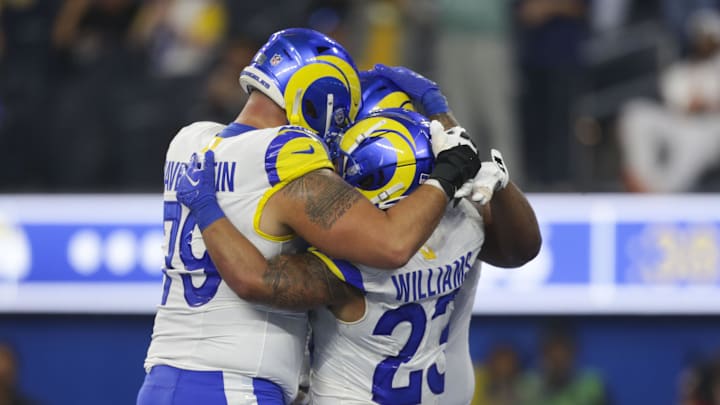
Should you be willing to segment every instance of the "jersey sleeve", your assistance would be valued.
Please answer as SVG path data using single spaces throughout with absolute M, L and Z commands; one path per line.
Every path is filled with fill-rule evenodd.
M 367 293 L 364 285 L 361 271 L 354 265 L 348 261 L 331 258 L 315 248 L 308 249 L 308 253 L 312 254 L 319 258 L 336 277 L 358 289 L 364 293 Z
M 265 157 L 265 169 L 269 183 L 273 186 L 280 184 L 285 184 L 312 171 L 323 168 L 335 170 L 324 142 L 313 133 L 301 127 L 287 126 L 282 128 L 268 146 Z

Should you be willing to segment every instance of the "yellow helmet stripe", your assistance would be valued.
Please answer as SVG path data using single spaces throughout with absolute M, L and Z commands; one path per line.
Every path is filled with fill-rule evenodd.
M 310 126 L 302 112 L 302 105 L 300 104 L 308 87 L 318 79 L 324 77 L 332 77 L 338 80 L 342 83 L 347 83 L 342 73 L 337 66 L 326 63 L 313 63 L 302 67 L 292 75 L 284 91 L 285 105 L 291 108 L 286 107 L 288 122 L 292 125 L 297 125 L 310 128 Z
M 360 106 L 362 94 L 361 91 L 361 87 L 359 77 L 355 68 L 346 61 L 336 56 L 328 55 L 321 55 L 317 57 L 317 59 L 323 61 L 329 62 L 338 68 L 342 72 L 346 79 L 344 81 L 348 87 L 351 98 L 351 105 L 348 117 L 352 123 L 356 119 Z

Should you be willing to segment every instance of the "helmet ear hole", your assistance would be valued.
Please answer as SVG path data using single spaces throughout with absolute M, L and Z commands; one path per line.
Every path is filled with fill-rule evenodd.
M 318 114 L 316 109 L 312 102 L 308 100 L 304 100 L 303 103 L 303 109 L 305 113 L 306 114 L 313 119 L 317 119 L 318 118 Z
M 375 170 L 358 180 L 356 186 L 361 189 L 366 190 L 375 190 L 380 187 L 384 187 L 389 179 L 387 179 L 384 170 L 379 169 Z
M 364 177 L 357 182 L 357 187 L 361 188 L 362 189 L 372 189 L 372 188 L 374 184 L 374 176 L 371 174 Z
M 384 185 L 390 179 L 386 179 L 384 171 L 381 171 L 377 173 L 377 184 Z

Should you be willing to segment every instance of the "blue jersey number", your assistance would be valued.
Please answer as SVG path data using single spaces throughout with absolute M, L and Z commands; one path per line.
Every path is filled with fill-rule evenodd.
M 192 283 L 192 274 L 181 274 L 185 299 L 188 305 L 195 307 L 203 305 L 210 301 L 216 294 L 221 281 L 220 277 L 206 250 L 199 259 L 192 253 L 192 235 L 196 225 L 195 219 L 190 215 L 186 217 L 184 223 L 181 224 L 181 217 L 182 209 L 179 202 L 165 201 L 164 206 L 164 221 L 171 223 L 168 239 L 168 251 L 165 257 L 165 263 L 166 269 L 173 269 L 172 262 L 176 245 L 178 245 L 179 256 L 184 268 L 189 271 L 202 269 L 206 279 L 198 288 Z M 166 276 L 163 291 L 162 305 L 166 303 L 171 280 Z
M 426 315 L 422 306 L 414 302 L 386 312 L 379 320 L 373 332 L 374 335 L 391 335 L 396 326 L 402 322 L 409 322 L 411 326 L 411 332 L 408 340 L 397 356 L 389 357 L 384 360 L 376 367 L 373 377 L 373 401 L 383 404 L 414 404 L 419 403 L 421 398 L 422 378 L 423 370 L 414 370 L 409 373 L 409 385 L 404 387 L 392 387 L 393 378 L 401 364 L 409 361 L 415 354 L 423 338 L 426 327 Z
M 427 317 L 422 306 L 416 303 L 410 303 L 384 313 L 376 325 L 372 335 L 391 335 L 396 327 L 402 322 L 409 322 L 411 327 L 410 335 L 406 343 L 397 356 L 388 357 L 376 366 L 373 376 L 373 401 L 383 405 L 407 405 L 420 403 L 422 398 L 423 370 L 414 370 L 409 372 L 409 385 L 402 387 L 393 387 L 392 383 L 395 375 L 402 363 L 408 362 L 416 353 L 426 331 Z M 444 374 L 439 373 L 434 363 L 428 370 L 427 379 L 430 390 L 436 394 L 444 393 Z M 432 320 L 446 312 L 448 304 L 454 299 L 456 292 L 438 298 Z M 438 344 L 444 344 L 447 340 L 449 329 L 449 324 L 444 327 Z

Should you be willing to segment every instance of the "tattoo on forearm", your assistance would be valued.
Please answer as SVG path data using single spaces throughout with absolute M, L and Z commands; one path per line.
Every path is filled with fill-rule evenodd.
M 320 171 L 316 171 L 307 174 L 293 181 L 285 187 L 282 191 L 293 198 L 305 200 L 305 213 L 311 221 L 324 229 L 328 229 L 354 204 L 363 196 L 349 185 Z
M 311 254 L 301 254 L 297 255 L 282 255 L 269 260 L 267 270 L 263 275 L 263 281 L 273 292 L 271 301 L 267 303 L 281 308 L 296 309 L 307 309 L 323 305 L 336 304 L 350 297 L 352 287 L 343 282 L 333 275 L 321 261 Z

